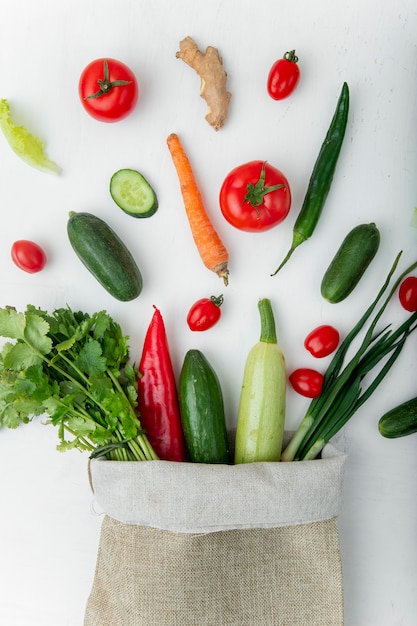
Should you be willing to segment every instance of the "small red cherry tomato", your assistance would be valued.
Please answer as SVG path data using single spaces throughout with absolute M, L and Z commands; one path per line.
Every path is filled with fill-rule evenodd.
M 304 340 L 304 346 L 315 358 L 322 358 L 327 356 L 333 352 L 338 346 L 340 339 L 340 335 L 336 328 L 330 325 L 321 325 L 310 332 Z
M 213 296 L 210 298 L 203 298 L 194 303 L 190 309 L 187 316 L 187 321 L 189 328 L 193 331 L 204 331 L 212 327 L 217 323 L 221 316 L 221 310 L 220 308 L 223 302 L 223 296 L 221 295 L 217 297 Z
M 290 373 L 289 380 L 294 390 L 301 395 L 310 398 L 318 397 L 321 393 L 324 380 L 324 376 L 319 372 L 313 369 L 307 368 L 299 368 Z
M 283 221 L 288 214 L 291 206 L 291 193 L 288 181 L 281 171 L 265 162 L 256 160 L 237 166 L 227 175 L 220 190 L 219 200 L 221 211 L 226 220 L 234 227 L 243 231 L 254 232 L 260 232 L 268 230 Z
M 89 63 L 81 74 L 78 87 L 79 95 L 82 104 L 85 109 L 94 119 L 104 122 L 115 122 L 121 120 L 131 113 L 135 107 L 138 99 L 139 91 L 136 77 L 130 68 L 118 60 L 110 58 L 99 58 Z
M 298 58 L 295 54 L 295 50 L 286 52 L 283 57 L 275 62 L 272 66 L 269 73 L 267 83 L 267 89 L 270 96 L 275 100 L 281 100 L 289 96 L 295 89 L 299 81 L 300 73 L 298 62 Z
M 410 312 L 414 312 L 417 311 L 417 277 L 413 276 L 409 276 L 402 281 L 399 288 L 399 299 L 401 304 L 404 309 Z
M 26 240 L 18 240 L 13 243 L 11 250 L 11 257 L 16 266 L 29 273 L 35 273 L 41 271 L 44 267 L 47 260 L 45 252 L 39 245 L 32 241 Z

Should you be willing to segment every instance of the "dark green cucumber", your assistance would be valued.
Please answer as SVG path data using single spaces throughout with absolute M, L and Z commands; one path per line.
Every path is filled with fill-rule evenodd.
M 141 292 L 143 285 L 141 273 L 132 255 L 120 238 L 101 218 L 86 212 L 70 212 L 67 228 L 68 237 L 74 251 L 85 266 L 103 287 L 115 298 L 121 301 L 129 301 L 135 299 Z
M 417 397 L 415 397 L 390 410 L 381 417 L 378 424 L 379 431 L 385 438 L 395 438 L 407 436 L 417 432 Z
M 157 211 L 158 205 L 157 197 L 154 190 L 150 184 L 141 173 L 136 170 L 126 168 L 119 170 L 112 175 L 110 182 L 110 194 L 117 205 L 126 213 L 131 216 L 138 218 L 146 218 L 151 216 Z
M 345 299 L 355 288 L 377 252 L 380 244 L 380 234 L 378 229 L 374 223 L 358 225 L 348 233 L 330 264 L 323 277 L 321 285 L 321 293 L 324 298 L 332 303 L 338 303 Z
M 217 375 L 204 355 L 198 350 L 194 349 L 188 351 L 185 356 L 179 379 L 179 401 L 183 431 L 191 462 L 202 463 L 229 463 L 230 459 L 222 391 Z

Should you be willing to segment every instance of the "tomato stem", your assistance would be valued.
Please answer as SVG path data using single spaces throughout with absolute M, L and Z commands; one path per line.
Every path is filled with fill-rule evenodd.
M 222 307 L 221 306 L 223 303 L 223 296 L 221 293 L 221 295 L 217 297 L 215 296 L 211 296 L 210 299 L 213 304 L 218 307 Z
M 106 60 L 104 60 L 104 66 L 103 70 L 104 74 L 104 79 L 98 79 L 97 81 L 100 88 L 99 91 L 89 95 L 84 99 L 91 99 L 100 97 L 110 92 L 113 87 L 118 86 L 130 85 L 132 81 L 122 80 L 109 81 L 109 75 L 108 64 Z
M 263 162 L 260 177 L 256 184 L 249 183 L 247 186 L 247 192 L 244 198 L 244 201 L 247 202 L 257 210 L 258 215 L 260 215 L 260 211 L 258 207 L 263 203 L 264 196 L 271 192 L 279 189 L 284 187 L 284 185 L 280 184 L 268 187 L 265 187 L 265 162 Z
M 284 59 L 294 63 L 297 63 L 299 59 L 298 58 L 295 53 L 295 50 L 290 50 L 292 51 L 287 51 L 283 56 Z

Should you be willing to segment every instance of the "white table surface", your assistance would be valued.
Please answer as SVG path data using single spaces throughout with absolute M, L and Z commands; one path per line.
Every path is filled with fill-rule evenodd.
M 0 134 L 2 225 L 0 231 L 0 304 L 22 309 L 29 303 L 50 309 L 66 305 L 90 312 L 107 308 L 131 338 L 131 358 L 138 359 L 154 303 L 161 310 L 166 324 L 174 366 L 178 373 L 187 348 L 198 348 L 206 354 L 221 379 L 229 423 L 234 425 L 244 362 L 259 333 L 257 298 L 272 299 L 280 342 L 290 370 L 301 365 L 320 366 L 302 347 L 304 336 L 319 323 L 334 323 L 345 335 L 371 300 L 400 248 L 404 266 L 417 258 L 417 231 L 412 223 L 417 199 L 417 8 L 414 0 L 371 0 L 292 2 L 237 0 L 116 0 L 15 0 L 2 7 L 0 26 L 0 96 L 9 99 L 15 118 L 44 140 L 47 154 L 63 168 L 59 177 L 36 171 L 16 157 Z M 77 452 L 57 453 L 57 432 L 38 421 L 14 431 L 0 431 L 0 623 L 9 626 L 80 626 L 92 580 L 102 517 L 96 512 L 87 479 L 87 457 Z M 340 527 L 347 626 L 415 626 L 417 622 L 417 584 L 416 435 L 390 442 L 378 434 L 377 421 L 384 411 L 416 394 L 416 340 L 413 336 L 382 386 L 345 428 L 338 441 L 348 452 Z M 267 160 L 284 171 L 292 187 L 293 205 L 286 222 L 265 234 L 248 234 L 232 229 L 221 216 L 216 199 L 222 180 L 232 167 L 252 159 Z M 135 254 L 144 276 L 144 291 L 133 303 L 119 303 L 103 290 L 78 262 L 67 240 L 66 225 L 69 210 L 95 212 L 115 227 Z M 349 123 L 333 186 L 315 235 L 294 253 L 292 260 L 276 278 L 269 277 L 290 244 L 291 230 L 344 80 L 352 90 Z M 212 217 L 230 252 L 230 285 L 226 288 L 201 264 L 190 237 L 177 182 L 165 141 L 170 132 L 177 132 L 184 141 Z M 77 97 L 78 74 L 91 59 L 111 55 L 129 64 L 138 76 L 141 94 L 136 112 L 119 124 L 102 124 L 86 115 Z M 354 293 L 344 302 L 334 306 L 320 298 L 320 278 L 343 237 L 354 225 L 375 220 L 381 232 L 381 249 Z M 191 34 L 202 48 L 212 44 L 221 50 L 233 95 L 227 125 L 217 133 L 205 122 L 206 104 L 199 96 L 198 75 L 175 56 L 181 38 Z M 161 203 L 157 214 L 149 220 L 134 220 L 117 209 L 108 195 L 109 176 L 120 167 L 140 168 L 154 184 Z M 296 48 L 302 78 L 294 95 L 281 103 L 270 99 L 264 86 L 270 66 L 284 51 Z M 194 299 L 222 292 L 226 295 L 221 322 L 208 333 L 191 334 L 184 319 Z M 48 264 L 40 274 L 28 275 L 12 265 L 9 249 L 14 239 L 36 240 L 48 253 Z M 289 389 L 287 427 L 296 427 L 308 403 Z M 398 305 L 392 305 L 390 322 L 402 316 Z

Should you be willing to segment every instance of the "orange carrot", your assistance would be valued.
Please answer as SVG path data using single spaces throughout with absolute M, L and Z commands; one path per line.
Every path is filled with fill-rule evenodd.
M 223 279 L 224 283 L 228 285 L 228 264 L 229 256 L 226 249 L 206 212 L 200 191 L 189 161 L 179 138 L 176 134 L 172 132 L 167 139 L 167 144 L 178 176 L 185 209 L 195 244 L 205 266 Z

